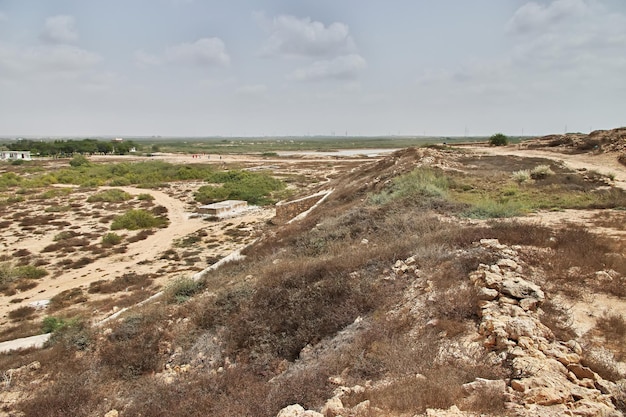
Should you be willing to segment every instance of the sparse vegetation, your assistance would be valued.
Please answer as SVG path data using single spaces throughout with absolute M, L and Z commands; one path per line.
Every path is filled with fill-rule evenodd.
M 42 373 L 25 374 L 23 384 L 49 374 L 10 410 L 28 415 L 53 416 L 63 413 L 79 416 L 102 415 L 115 408 L 125 415 L 248 415 L 272 417 L 284 406 L 297 403 L 317 411 L 340 385 L 365 387 L 341 398 L 348 408 L 366 401 L 390 415 L 423 413 L 431 407 L 447 408 L 452 405 L 483 415 L 507 415 L 510 394 L 494 387 L 469 397 L 464 384 L 480 379 L 511 381 L 511 363 L 484 347 L 484 335 L 478 333 L 483 301 L 467 277 L 482 264 L 494 265 L 501 257 L 475 242 L 495 238 L 519 252 L 520 264 L 547 293 L 538 313 L 556 341 L 576 339 L 570 311 L 552 295 L 575 298 L 582 289 L 624 297 L 626 265 L 622 243 L 582 227 L 499 220 L 471 221 L 461 217 L 486 219 L 520 215 L 530 210 L 619 206 L 626 201 L 621 190 L 604 190 L 602 179 L 539 160 L 477 158 L 466 166 L 455 159 L 438 169 L 439 152 L 452 152 L 443 147 L 424 150 L 404 150 L 380 161 L 352 166 L 348 173 L 332 176 L 324 186 L 335 190 L 319 209 L 303 220 L 286 225 L 266 224 L 266 234 L 244 252 L 246 259 L 229 263 L 196 281 L 185 275 L 202 260 L 215 259 L 205 248 L 248 235 L 248 225 L 222 224 L 219 238 L 209 229 L 185 235 L 153 259 L 142 260 L 141 265 L 155 265 L 150 274 L 131 272 L 99 278 L 86 289 L 65 290 L 52 299 L 41 325 L 36 311 L 16 309 L 8 315 L 14 327 L 53 333 L 47 349 L 0 358 L 3 370 L 40 360 Z M 164 206 L 147 204 L 149 193 L 122 199 L 108 197 L 88 202 L 74 193 L 47 197 L 91 220 L 92 214 L 99 230 L 71 229 L 69 220 L 50 234 L 59 237 L 41 253 L 53 252 L 54 265 L 46 266 L 52 273 L 90 263 L 97 256 L 123 252 L 128 244 L 145 238 L 166 222 Z M 113 164 L 106 170 L 95 165 L 72 168 L 83 183 L 156 184 L 172 176 L 207 180 L 213 191 L 206 191 L 205 198 L 240 198 L 258 186 L 265 192 L 251 196 L 268 202 L 284 191 L 278 183 L 264 189 L 265 180 L 248 171 L 217 172 L 214 168 L 161 166 L 163 172 L 134 164 Z M 623 316 L 601 316 L 591 334 L 617 353 L 624 336 Z M 92 330 L 87 324 L 92 317 L 76 319 L 76 314 L 107 314 L 144 299 L 159 289 L 163 284 L 165 295 Z M 583 364 L 608 379 L 619 382 L 620 374 L 613 365 L 621 356 L 593 356 L 584 345 Z M 34 212 L 28 221 L 7 216 L 8 228 L 17 220 L 34 229 L 69 219 L 56 212 Z M 11 268 L 40 264 L 39 252 L 30 249 L 11 252 Z M 531 171 L 545 164 L 552 173 L 531 181 Z M 620 217 L 594 219 L 606 227 L 621 227 Z M 20 178 L 19 182 L 27 199 L 45 192 L 28 188 Z M 111 220 L 114 230 L 140 230 L 123 236 L 105 230 Z M 23 300 L 12 280 L 13 300 Z M 165 285 L 167 276 L 181 277 Z M 189 194 L 168 190 L 187 199 Z
M 130 194 L 122 190 L 113 188 L 101 191 L 91 196 L 86 200 L 89 202 L 121 202 L 129 200 L 133 197 Z
M 113 230 L 118 230 L 122 229 L 133 230 L 146 229 L 162 227 L 166 227 L 168 222 L 167 218 L 158 217 L 145 210 L 139 209 L 134 209 L 114 218 L 110 228 Z
M 121 242 L 123 238 L 117 234 L 112 232 L 109 232 L 102 237 L 102 245 L 108 247 L 117 245 Z
M 283 182 L 266 173 L 256 173 L 238 170 L 212 174 L 207 180 L 208 182 L 222 184 L 221 186 L 208 185 L 200 187 L 194 196 L 197 201 L 203 204 L 206 204 L 228 199 L 244 200 L 251 204 L 260 205 L 268 204 L 274 201 L 271 197 L 273 193 L 283 190 L 286 186 Z

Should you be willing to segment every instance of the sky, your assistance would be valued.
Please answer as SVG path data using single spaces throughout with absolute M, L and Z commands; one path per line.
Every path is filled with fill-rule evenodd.
M 608 129 L 626 125 L 626 0 L 224 0 L 0 0 L 0 136 L 274 136 L 305 135 L 370 136 L 378 135 L 475 136 L 500 132 L 510 135 L 535 135 Z

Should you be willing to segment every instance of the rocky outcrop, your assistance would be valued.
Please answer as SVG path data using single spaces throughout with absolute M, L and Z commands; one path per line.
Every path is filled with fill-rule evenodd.
M 479 250 L 495 254 L 497 260 L 490 265 L 482 264 L 469 276 L 469 283 L 476 288 L 480 307 L 478 331 L 484 346 L 497 360 L 511 368 L 511 378 L 506 380 L 491 380 L 479 378 L 462 386 L 464 398 L 448 409 L 427 409 L 425 413 L 412 416 L 447 417 L 470 417 L 486 415 L 467 410 L 475 400 L 492 396 L 506 399 L 507 415 L 520 417 L 551 416 L 593 416 L 616 417 L 623 415 L 615 406 L 625 391 L 615 383 L 603 379 L 595 372 L 582 364 L 583 350 L 579 343 L 573 340 L 558 340 L 550 329 L 541 322 L 541 307 L 546 297 L 541 287 L 528 279 L 530 272 L 518 255 L 522 247 L 507 246 L 494 239 L 483 239 L 477 245 Z M 355 393 L 370 391 L 383 382 L 379 381 L 366 388 L 360 386 L 345 387 L 340 377 L 335 383 L 340 386 L 319 411 L 307 410 L 298 405 L 289 406 L 281 411 L 277 417 L 290 417 L 321 416 L 327 417 L 348 416 L 391 417 L 396 415 L 375 407 L 366 400 L 352 407 L 346 406 L 344 399 Z M 403 261 L 397 261 L 382 279 L 395 279 L 399 277 L 411 277 L 419 280 L 420 272 L 413 257 Z M 423 289 L 427 294 L 431 289 Z
M 522 277 L 524 269 L 515 249 L 502 245 L 496 240 L 481 240 L 481 246 L 499 251 L 501 259 L 493 265 L 481 265 L 470 277 L 471 282 L 484 294 L 490 294 L 481 301 L 481 320 L 478 331 L 484 336 L 484 346 L 497 352 L 502 359 L 510 362 L 513 372 L 509 390 L 511 395 L 510 407 L 520 416 L 576 415 L 581 416 L 622 416 L 613 404 L 610 392 L 612 383 L 604 380 L 596 373 L 581 364 L 582 348 L 575 340 L 565 341 L 556 340 L 550 329 L 540 322 L 540 308 L 545 296 L 540 287 Z

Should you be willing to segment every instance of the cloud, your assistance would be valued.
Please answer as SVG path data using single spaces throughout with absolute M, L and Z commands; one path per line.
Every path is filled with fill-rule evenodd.
M 367 64 L 364 58 L 357 54 L 349 54 L 351 55 L 340 56 L 330 60 L 315 61 L 310 67 L 298 69 L 287 78 L 298 81 L 318 81 L 331 79 L 340 80 L 353 80 L 357 78 L 360 71 L 366 68 Z
M 6 21 L 8 21 L 8 18 L 6 14 L 0 11 L 0 23 Z
M 253 85 L 243 85 L 236 89 L 236 94 L 247 95 L 259 95 L 263 94 L 268 91 L 268 89 L 267 85 L 263 84 L 255 84 Z
M 531 2 L 519 8 L 510 20 L 507 28 L 512 46 L 507 53 L 495 59 L 461 63 L 457 68 L 443 68 L 433 71 L 425 71 L 418 79 L 418 88 L 423 91 L 443 91 L 446 99 L 472 97 L 476 100 L 490 100 L 500 103 L 504 97 L 511 102 L 522 101 L 529 103 L 539 97 L 546 99 L 556 96 L 565 97 L 580 95 L 584 91 L 590 94 L 601 89 L 616 90 L 626 87 L 626 80 L 622 74 L 626 73 L 626 60 L 623 52 L 626 48 L 626 15 L 606 10 L 600 3 L 590 0 L 556 0 L 546 5 Z
M 224 42 L 219 38 L 202 38 L 193 43 L 183 43 L 173 46 L 167 48 L 164 55 L 167 61 L 175 63 L 191 64 L 200 66 L 227 65 L 230 63 L 230 56 L 227 54 Z
M 43 30 L 42 31 L 40 37 L 43 41 L 51 43 L 73 43 L 77 41 L 79 37 L 75 27 L 75 21 L 73 16 L 65 15 L 57 15 L 46 19 Z
M 156 55 L 148 53 L 142 50 L 139 50 L 134 53 L 134 58 L 137 65 L 142 66 L 148 66 L 159 65 L 164 61 Z
M 320 22 L 306 18 L 300 19 L 296 17 L 287 15 L 281 15 L 269 21 L 262 16 L 257 17 L 270 34 L 260 52 L 262 56 L 271 57 L 275 56 L 286 57 L 298 57 L 327 58 L 354 52 L 356 48 L 348 26 L 343 23 L 333 23 L 327 26 Z
M 0 44 L 0 76 L 5 76 L 12 79 L 22 78 L 26 77 L 43 79 L 64 78 L 73 78 L 93 68 L 102 61 L 102 57 L 92 52 L 70 45 L 45 45 L 23 48 L 19 48 L 6 44 Z

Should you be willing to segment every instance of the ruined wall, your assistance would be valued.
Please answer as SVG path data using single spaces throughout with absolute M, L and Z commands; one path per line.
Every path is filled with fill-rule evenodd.
M 299 214 L 307 210 L 317 203 L 324 195 L 317 194 L 312 196 L 306 197 L 301 199 L 288 202 L 282 202 L 276 205 L 276 214 L 273 221 L 277 223 L 284 223 L 295 217 Z

